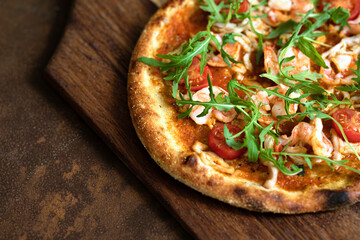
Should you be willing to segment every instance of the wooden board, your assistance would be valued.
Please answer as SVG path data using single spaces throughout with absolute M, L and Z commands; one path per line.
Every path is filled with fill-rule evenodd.
M 113 150 L 119 157 L 148 188 L 183 225 L 194 236 L 201 239 L 356 239 L 360 237 L 359 221 L 360 217 L 360 204 L 332 212 L 298 215 L 280 215 L 255 213 L 232 207 L 202 195 L 176 181 L 163 172 L 152 160 L 138 139 L 132 125 L 127 105 L 126 87 L 128 66 L 132 50 L 144 26 L 150 17 L 156 10 L 156 6 L 148 0 L 77 0 L 74 5 L 73 12 L 64 36 L 46 71 L 50 82 L 72 105 Z

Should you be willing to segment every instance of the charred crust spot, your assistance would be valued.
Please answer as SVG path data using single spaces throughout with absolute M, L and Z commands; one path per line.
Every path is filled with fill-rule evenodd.
M 320 193 L 325 196 L 326 200 L 326 208 L 329 209 L 337 208 L 338 207 L 350 203 L 350 201 L 348 193 L 345 191 L 336 191 L 328 190 L 324 190 L 320 192 Z
M 210 179 L 207 183 L 208 186 L 215 186 L 216 185 L 216 181 L 215 181 L 211 179 L 211 181 Z
M 190 155 L 187 157 L 186 158 L 184 162 L 184 164 L 189 166 L 193 167 L 197 165 L 197 159 L 195 155 Z
M 248 192 L 244 189 L 240 188 L 235 188 L 234 192 L 238 195 L 241 196 L 246 194 Z
M 185 0 L 173 0 L 171 1 L 167 1 L 162 7 L 162 8 L 166 8 L 171 5 L 173 4 L 176 5 L 182 5 L 184 1 Z
M 136 66 L 137 62 L 137 60 L 131 60 L 130 64 L 130 68 L 134 68 Z
M 165 16 L 164 18 L 164 15 L 161 15 L 157 17 L 152 21 L 153 26 L 157 26 L 161 24 L 164 20 Z
M 281 195 L 276 193 L 272 194 L 271 193 L 271 197 L 276 201 L 279 202 L 283 202 L 283 199 Z

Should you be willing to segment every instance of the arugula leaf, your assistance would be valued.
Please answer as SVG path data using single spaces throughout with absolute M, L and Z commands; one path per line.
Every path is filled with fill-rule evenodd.
M 318 65 L 325 68 L 328 68 L 325 62 L 317 51 L 313 45 L 310 41 L 303 37 L 298 38 L 298 42 L 296 44 L 299 48 L 301 52 L 302 52 L 308 57 L 311 59 Z
M 232 33 L 228 33 L 224 34 L 223 38 L 222 36 L 223 46 L 227 43 L 231 43 L 235 44 L 237 41 L 235 40 L 235 36 L 241 37 L 243 35 L 239 34 L 236 34 L 238 33 L 230 32 Z
M 317 80 L 322 78 L 323 77 L 322 74 L 321 74 L 314 72 L 309 72 L 309 70 L 305 70 L 303 71 L 297 72 L 297 73 L 293 75 L 294 79 L 299 79 L 308 80 L 306 79 L 313 81 L 313 82 L 317 82 Z M 307 85 L 309 85 L 308 83 Z
M 260 151 L 260 158 L 265 161 L 269 161 L 273 163 L 276 168 L 286 175 L 294 175 L 299 174 L 302 170 L 302 169 L 293 164 L 291 167 L 293 171 L 292 171 L 285 166 L 286 161 L 281 155 L 277 158 L 279 159 L 274 158 L 273 154 L 275 154 L 275 151 L 274 153 L 272 148 Z
M 259 145 L 256 139 L 255 134 L 255 128 L 253 125 L 252 127 L 248 129 L 245 133 L 245 138 L 244 142 L 246 145 L 248 150 L 248 154 L 249 162 L 255 162 L 258 160 L 259 152 Z
M 266 39 L 273 39 L 279 37 L 284 34 L 290 33 L 298 23 L 291 19 L 287 21 L 283 23 L 282 23 L 274 30 L 269 33 L 265 38 Z
M 210 13 L 210 19 L 212 19 L 218 22 L 225 23 L 229 21 L 228 18 L 231 18 L 231 12 L 228 14 L 230 17 L 227 17 L 227 15 L 223 13 L 221 13 L 221 10 L 229 6 L 224 3 L 226 2 L 221 1 L 218 5 L 213 2 L 215 1 L 211 0 L 203 0 L 204 4 L 203 2 L 200 6 L 200 8 L 203 10 Z
M 263 129 L 262 130 L 259 135 L 260 145 L 262 146 L 265 140 L 265 135 L 269 133 L 270 129 L 273 127 L 274 123 L 274 122 L 272 123 L 265 128 Z
M 340 24 L 341 31 L 345 25 L 349 26 L 348 19 L 350 16 L 349 10 L 339 7 L 330 10 L 331 14 L 331 20 L 335 22 L 336 24 Z
M 360 85 L 356 84 L 352 84 L 350 85 L 349 85 L 338 87 L 335 88 L 342 91 L 350 92 L 355 91 L 360 91 Z
M 258 46 L 256 54 L 256 64 L 258 65 L 260 62 L 261 58 L 263 55 L 263 35 L 259 35 Z
M 239 150 L 243 148 L 245 144 L 240 142 L 241 141 L 236 141 L 233 137 L 234 135 L 229 132 L 228 128 L 225 123 L 224 126 L 224 134 L 225 140 L 227 145 L 236 150 Z

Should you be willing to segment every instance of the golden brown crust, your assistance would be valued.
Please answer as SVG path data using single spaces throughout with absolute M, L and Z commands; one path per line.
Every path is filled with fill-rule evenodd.
M 193 8 L 194 0 L 173 0 L 167 2 L 151 19 L 140 38 L 134 51 L 131 61 L 128 82 L 128 102 L 133 123 L 140 139 L 151 156 L 159 166 L 176 179 L 197 190 L 204 194 L 236 206 L 257 211 L 267 211 L 279 213 L 300 213 L 330 210 L 357 202 L 360 197 L 360 183 L 359 178 L 351 184 L 329 184 L 320 188 L 315 187 L 300 191 L 288 191 L 276 187 L 269 190 L 265 188 L 261 184 L 217 171 L 211 166 L 205 164 L 193 154 L 188 145 L 178 137 L 181 130 L 175 119 L 178 114 L 162 93 L 165 87 L 162 81 L 155 81 L 157 77 L 152 75 L 151 67 L 138 61 L 139 56 L 154 57 L 155 52 L 165 38 L 163 30 L 173 15 L 181 9 Z

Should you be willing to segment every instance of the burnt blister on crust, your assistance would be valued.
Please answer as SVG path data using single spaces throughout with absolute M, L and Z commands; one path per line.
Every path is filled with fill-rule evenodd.
M 190 155 L 187 157 L 186 158 L 184 162 L 184 164 L 189 166 L 194 167 L 197 165 L 197 157 L 194 155 Z
M 184 1 L 185 0 L 174 0 L 170 1 L 166 1 L 165 4 L 163 4 L 162 8 L 164 9 L 168 7 L 173 4 L 174 5 L 182 5 Z
M 165 16 L 161 15 L 153 19 L 154 20 L 150 23 L 154 26 L 160 26 L 163 21 L 164 23 Z
M 239 188 L 235 188 L 234 193 L 235 191 L 236 195 L 240 196 L 245 195 L 246 195 L 247 191 L 245 189 Z
M 216 181 L 212 179 L 211 178 L 208 182 L 207 180 L 207 185 L 210 186 L 215 186 L 216 185 Z
M 350 203 L 350 199 L 347 191 L 342 191 L 326 190 L 322 190 L 318 193 L 323 194 L 326 200 L 325 205 L 326 203 L 325 209 L 332 209 L 340 207 L 346 205 Z

